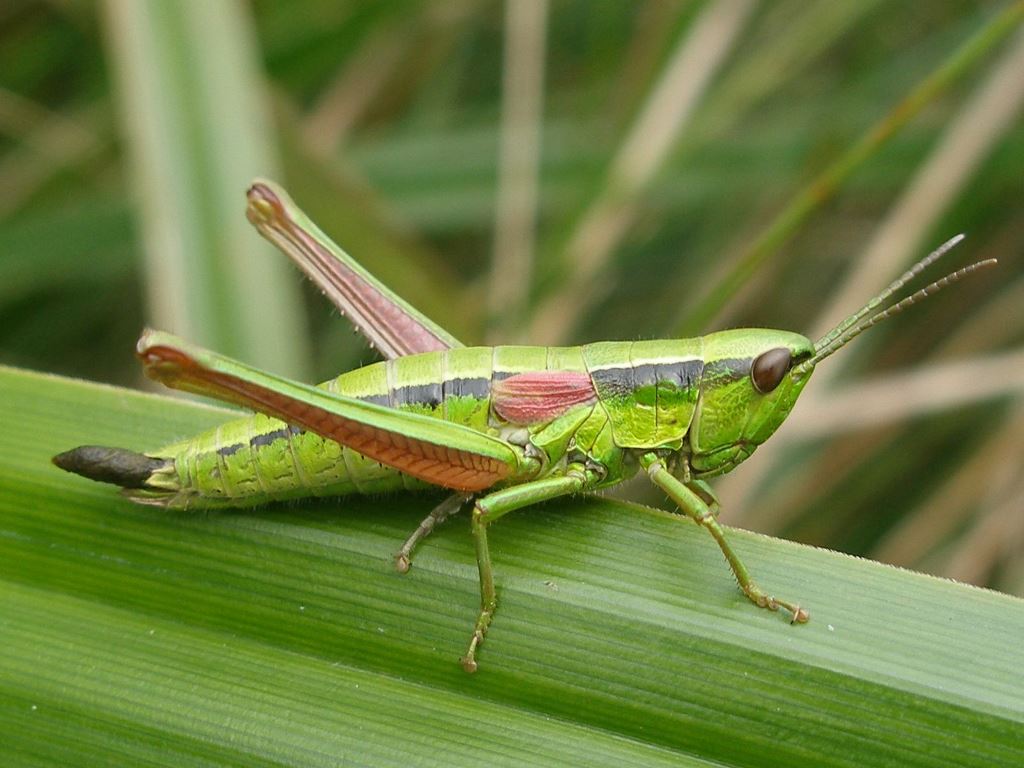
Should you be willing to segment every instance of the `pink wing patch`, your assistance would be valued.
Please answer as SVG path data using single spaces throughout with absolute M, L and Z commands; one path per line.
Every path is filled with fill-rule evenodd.
M 492 388 L 492 401 L 495 411 L 503 418 L 512 423 L 525 425 L 550 421 L 575 405 L 596 402 L 597 396 L 589 374 L 582 372 L 552 371 L 538 371 L 514 375 L 495 383 Z

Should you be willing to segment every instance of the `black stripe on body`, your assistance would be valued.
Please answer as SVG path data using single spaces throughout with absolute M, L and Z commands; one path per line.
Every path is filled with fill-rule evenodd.
M 705 369 L 703 361 L 696 359 L 670 363 L 650 364 L 643 364 L 635 366 L 598 369 L 591 372 L 591 376 L 601 395 L 629 397 L 639 388 L 654 385 L 660 382 L 671 382 L 681 389 L 686 389 L 697 386 Z M 749 371 L 749 359 L 746 363 Z
M 491 380 L 487 378 L 478 377 L 476 378 L 460 378 L 450 379 L 442 382 L 442 395 L 444 399 L 451 397 L 471 397 L 479 399 L 484 399 L 490 396 Z
M 394 388 L 386 395 L 371 395 L 358 398 L 363 401 L 398 408 L 405 406 L 420 406 L 437 409 L 443 401 L 451 397 L 472 397 L 478 399 L 486 399 L 490 394 L 491 380 L 483 377 L 475 378 L 456 378 L 438 382 L 419 385 L 411 385 Z
M 642 364 L 632 367 L 634 387 L 638 388 L 655 385 L 661 378 L 658 374 L 657 367 L 653 364 Z
M 629 398 L 635 390 L 634 377 L 634 370 L 631 366 L 621 368 L 609 368 L 592 371 L 590 375 L 596 388 L 603 397 L 618 398 Z
M 356 398 L 361 401 L 389 407 L 422 406 L 436 409 L 442 403 L 442 398 L 455 397 L 471 397 L 483 399 L 489 396 L 491 383 L 488 378 L 457 378 L 437 383 L 399 387 L 386 394 L 368 395 Z M 254 449 L 270 444 L 277 440 L 304 433 L 307 430 L 291 425 L 273 431 L 254 436 L 248 442 L 248 446 Z M 243 442 L 222 446 L 217 449 L 218 454 L 225 457 L 233 455 L 247 445 Z
M 270 444 L 279 439 L 287 439 L 289 435 L 298 435 L 307 431 L 302 428 L 292 425 L 288 425 L 273 431 L 257 435 L 248 440 L 248 446 L 254 449 Z M 217 453 L 224 457 L 232 455 L 246 446 L 246 443 L 237 443 L 218 448 Z
M 698 387 L 706 366 L 702 360 L 688 360 L 674 363 L 664 364 L 656 366 L 658 370 L 658 380 L 662 382 L 672 382 L 680 389 L 686 389 Z
M 218 448 L 217 452 L 220 456 L 225 457 L 230 456 L 242 449 L 247 444 L 243 443 L 237 443 L 229 445 L 225 445 Z
M 264 445 L 268 445 L 279 439 L 286 439 L 290 434 L 295 435 L 302 434 L 305 430 L 302 428 L 292 425 L 288 425 L 277 430 L 252 437 L 249 442 L 250 446 L 255 449 Z
M 709 362 L 705 368 L 704 375 L 712 382 L 725 383 L 731 381 L 736 381 L 749 376 L 753 358 L 725 358 Z
M 396 388 L 391 391 L 390 396 L 392 407 L 398 408 L 408 405 L 415 405 L 435 409 L 440 406 L 442 399 L 442 385 L 439 381 L 426 384 L 405 386 Z

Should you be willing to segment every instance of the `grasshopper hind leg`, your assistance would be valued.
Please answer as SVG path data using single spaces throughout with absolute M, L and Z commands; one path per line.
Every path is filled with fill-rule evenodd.
M 411 566 L 412 554 L 416 546 L 440 524 L 459 511 L 466 502 L 471 498 L 473 494 L 461 493 L 454 493 L 437 505 L 419 525 L 415 531 L 409 536 L 395 556 L 395 567 L 401 573 L 407 573 Z

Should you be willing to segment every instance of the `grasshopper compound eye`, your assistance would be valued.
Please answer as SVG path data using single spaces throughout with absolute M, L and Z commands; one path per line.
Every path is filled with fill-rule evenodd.
M 767 351 L 758 356 L 754 361 L 751 368 L 751 376 L 755 389 L 762 394 L 767 394 L 773 391 L 780 384 L 790 367 L 792 358 L 789 350 L 785 348 L 776 348 Z

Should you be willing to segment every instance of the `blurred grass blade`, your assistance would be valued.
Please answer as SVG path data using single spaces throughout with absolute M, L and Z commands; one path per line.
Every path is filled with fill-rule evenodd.
M 1008 496 L 1020 478 L 1018 454 L 1019 436 L 1024 427 L 1024 407 L 1019 402 L 1006 413 L 996 429 L 986 430 L 985 439 L 976 452 L 958 465 L 942 482 L 930 489 L 926 502 L 898 521 L 876 544 L 871 555 L 875 559 L 898 565 L 910 566 L 924 562 L 926 557 L 953 539 L 954 532 L 970 530 L 971 518 L 978 512 L 984 513 L 988 499 Z
M 252 30 L 244 6 L 235 0 L 216 2 L 108 0 L 105 4 L 113 70 L 120 87 L 121 109 L 134 161 L 134 186 L 140 201 L 146 253 L 147 290 L 151 323 L 257 365 L 296 376 L 305 375 L 308 355 L 297 278 L 283 258 L 251 231 L 244 215 L 244 190 L 255 175 L 276 176 L 267 111 L 262 103 Z
M 763 15 L 752 29 L 753 34 L 744 39 L 742 55 L 736 56 L 707 99 L 690 133 L 687 150 L 691 154 L 734 130 L 739 122 L 751 116 L 756 106 L 785 88 L 786 84 L 798 78 L 799 74 L 827 66 L 830 48 L 847 36 L 857 36 L 859 26 L 866 17 L 870 17 L 884 0 L 858 0 L 854 2 L 809 3 L 798 6 L 783 3 L 761 4 Z
M 391 554 L 431 502 L 421 497 L 312 502 L 251 512 L 190 515 L 132 506 L 109 488 L 61 473 L 48 462 L 51 454 L 84 441 L 143 448 L 220 421 L 227 411 L 114 388 L 0 368 L 0 618 L 0 763 L 15 764 L 334 765 L 611 765 L 1018 766 L 1024 726 L 1024 600 L 738 531 L 734 542 L 760 580 L 812 607 L 812 623 L 792 628 L 777 615 L 755 609 L 738 593 L 713 542 L 692 524 L 643 507 L 597 499 L 552 504 L 503 520 L 493 536 L 503 603 L 476 676 L 464 675 L 457 663 L 476 604 L 476 572 L 464 519 L 436 531 L 407 577 L 394 573 Z
M 467 294 L 463 279 L 452 267 L 447 256 L 434 251 L 413 227 L 400 223 L 388 199 L 360 178 L 345 156 L 326 158 L 304 143 L 302 127 L 294 110 L 282 103 L 277 111 L 281 148 L 287 169 L 287 188 L 312 220 L 350 253 L 357 254 L 358 261 L 393 291 L 458 338 L 470 341 L 480 338 L 479 322 L 480 302 Z M 351 327 L 345 320 L 333 320 L 327 330 L 328 340 L 317 353 L 330 354 L 344 340 L 353 336 Z M 364 355 L 365 342 L 359 339 L 359 355 Z M 337 374 L 337 365 L 329 373 Z
M 865 297 L 876 291 L 880 276 L 887 280 L 895 277 L 920 252 L 927 252 L 933 245 L 925 242 L 926 235 L 977 174 L 978 169 L 1008 132 L 1017 126 L 1024 103 L 1024 32 L 1018 32 L 1013 42 L 964 105 L 931 154 L 917 172 L 874 235 L 864 254 L 855 261 L 854 268 L 832 294 L 808 335 L 817 339 L 862 304 Z M 842 366 L 833 366 L 817 378 L 820 387 L 823 378 L 833 381 L 842 370 Z M 949 232 L 938 235 L 940 240 L 953 234 Z
M 1024 506 L 1024 484 L 1018 480 L 1014 488 L 1001 499 L 993 499 L 986 507 L 986 512 L 973 522 L 972 528 L 955 546 L 942 570 L 951 577 L 971 582 L 979 582 L 985 580 L 1024 543 L 1024 517 L 1020 513 Z
M 819 439 L 849 431 L 862 430 L 913 419 L 924 414 L 960 409 L 980 401 L 1024 396 L 1024 347 L 1003 352 L 993 353 L 940 363 L 924 364 L 908 370 L 862 379 L 835 389 L 826 395 L 808 395 L 801 403 L 800 417 L 786 422 L 785 442 Z
M 606 287 L 595 285 L 595 281 L 635 222 L 640 195 L 663 167 L 669 154 L 688 125 L 709 84 L 731 51 L 755 6 L 754 0 L 713 0 L 685 30 L 611 163 L 606 181 L 597 198 L 582 215 L 566 248 L 566 261 L 572 270 L 564 283 L 537 308 L 530 331 L 531 341 L 544 344 L 564 343 L 576 323 L 596 300 L 603 297 Z
M 1013 42 L 963 108 L 876 231 L 868 247 L 827 301 L 808 335 L 813 339 L 821 336 L 875 292 L 880 283 L 895 276 L 923 244 L 924 237 L 975 177 L 978 168 L 1008 131 L 1014 129 L 1024 101 L 1024 34 L 1019 30 Z M 804 404 L 775 442 L 774 459 L 761 457 L 747 472 L 724 478 L 718 489 L 741 509 L 752 509 L 758 489 L 778 470 L 783 452 L 778 449 L 791 440 L 826 434 L 827 425 L 836 426 L 833 416 L 839 414 L 851 415 L 851 397 L 877 396 L 878 400 L 858 400 L 855 419 L 861 429 L 886 420 L 877 418 L 883 411 L 887 420 L 904 420 L 929 410 L 953 409 L 996 393 L 981 391 L 970 382 L 988 383 L 988 378 L 968 378 L 960 382 L 967 397 L 947 397 L 955 392 L 929 370 L 904 375 L 909 379 L 917 378 L 921 383 L 942 388 L 934 391 L 898 386 L 889 390 L 869 384 L 867 391 L 840 393 L 835 401 L 830 389 L 842 376 L 850 358 L 844 357 L 818 372 L 813 400 Z M 986 342 L 996 345 L 995 333 L 988 332 Z M 999 392 L 1013 392 L 1015 385 L 1011 383 Z
M 494 242 L 488 301 L 488 310 L 492 326 L 489 341 L 493 343 L 514 341 L 524 343 L 521 332 L 529 299 L 535 247 L 540 167 L 547 18 L 549 11 L 547 0 L 506 1 L 502 96 Z
M 16 149 L 9 154 L 0 154 L 0 221 L 15 212 L 47 183 L 69 168 L 78 169 L 95 159 L 109 144 L 109 135 L 97 123 L 97 107 L 93 105 L 74 114 L 54 112 L 0 86 L 0 135 L 12 135 L 17 140 Z
M 707 287 L 686 311 L 676 330 L 676 335 L 689 336 L 706 331 L 715 317 L 768 259 L 790 238 L 809 216 L 836 193 L 842 183 L 878 151 L 900 129 L 955 82 L 970 72 L 981 59 L 1019 26 L 1024 18 L 1024 2 L 1015 2 L 996 15 L 944 62 L 813 181 L 801 190 L 735 263 L 707 282 Z

